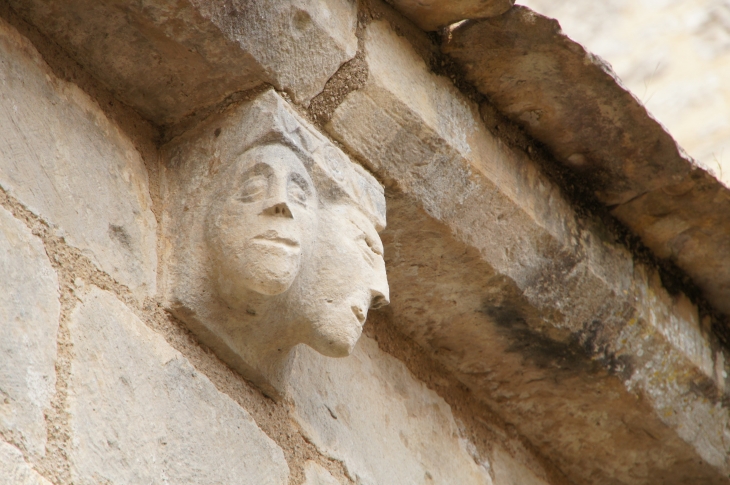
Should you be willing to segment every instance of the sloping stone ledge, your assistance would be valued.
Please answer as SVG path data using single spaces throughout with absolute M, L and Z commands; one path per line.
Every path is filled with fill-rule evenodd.
M 382 233 L 391 288 L 390 321 L 450 369 L 489 406 L 515 426 L 576 483 L 725 483 L 730 466 L 730 417 L 725 390 L 727 373 L 725 352 L 687 297 L 669 295 L 652 269 L 642 265 L 596 221 L 579 217 L 560 191 L 526 154 L 509 148 L 485 129 L 477 105 L 469 101 L 445 78 L 433 75 L 411 46 L 383 20 L 368 25 L 363 38 L 369 79 L 363 88 L 348 95 L 327 124 L 329 132 L 387 182 L 388 228 Z
M 465 22 L 454 27 L 441 48 L 456 60 L 463 70 L 468 81 L 489 98 L 501 112 L 521 125 L 531 135 L 546 145 L 558 159 L 594 192 L 597 198 L 659 257 L 670 260 L 690 276 L 710 303 L 725 314 L 730 314 L 730 265 L 727 260 L 730 250 L 730 190 L 700 167 L 679 148 L 674 140 L 633 95 L 624 88 L 606 63 L 563 34 L 557 21 L 540 15 L 525 7 L 516 6 L 500 17 Z

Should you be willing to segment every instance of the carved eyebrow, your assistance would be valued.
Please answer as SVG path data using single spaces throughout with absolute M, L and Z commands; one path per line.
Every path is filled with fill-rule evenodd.
M 254 166 L 249 168 L 242 173 L 239 178 L 240 180 L 244 180 L 253 175 L 263 175 L 268 177 L 274 173 L 273 169 L 268 163 L 264 162 L 257 162 Z
M 371 249 L 378 255 L 382 256 L 384 255 L 384 251 L 382 243 L 378 237 L 374 238 L 365 232 L 364 233 L 366 242 Z
M 308 196 L 312 196 L 312 191 L 309 182 L 300 174 L 296 172 L 292 172 L 289 176 L 290 180 L 296 183 L 305 191 Z
M 381 241 L 378 236 L 373 237 L 369 232 L 361 227 L 361 225 L 351 219 L 349 220 L 360 232 L 364 240 L 370 249 L 376 254 L 380 256 L 384 256 L 384 249 Z

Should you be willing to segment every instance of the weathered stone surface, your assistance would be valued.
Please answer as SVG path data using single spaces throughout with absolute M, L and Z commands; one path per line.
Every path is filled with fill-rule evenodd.
M 566 35 L 608 61 L 626 86 L 668 130 L 688 154 L 730 187 L 730 86 L 722 80 L 730 79 L 730 51 L 727 47 L 730 6 L 725 0 L 697 0 L 690 2 L 677 0 L 664 3 L 611 0 L 600 2 L 556 2 L 552 0 L 521 0 L 521 4 L 549 17 L 558 19 Z
M 45 455 L 46 433 L 45 412 L 55 391 L 56 340 L 60 310 L 57 276 L 50 264 L 41 241 L 31 234 L 28 228 L 0 206 L 0 428 L 18 439 L 30 453 L 40 456 Z
M 503 14 L 513 6 L 515 0 L 391 0 L 387 0 L 398 10 L 424 30 L 431 31 L 465 19 L 478 19 L 492 17 Z
M 558 22 L 535 13 L 527 8 L 518 6 L 502 17 L 467 22 L 454 28 L 442 48 L 463 66 L 468 80 L 488 96 L 504 114 L 520 122 L 531 135 L 547 144 L 557 157 L 575 169 L 593 176 L 596 193 L 609 205 L 621 204 L 645 192 L 671 184 L 689 174 L 692 167 L 679 153 L 675 141 L 647 113 L 644 107 L 620 85 L 610 67 L 562 34 Z
M 312 461 L 308 461 L 305 465 L 305 481 L 304 485 L 341 485 L 325 468 Z
M 286 374 L 289 351 L 301 342 L 330 357 L 346 357 L 355 346 L 370 307 L 388 304 L 388 286 L 379 232 L 385 226 L 385 200 L 381 184 L 299 116 L 274 90 L 269 90 L 249 101 L 210 118 L 163 147 L 163 234 L 169 251 L 163 258 L 166 263 L 162 271 L 167 305 L 203 342 L 267 394 L 276 397 L 280 393 Z
M 382 233 L 391 290 L 391 322 L 448 367 L 485 402 L 516 428 L 575 482 L 643 484 L 650 483 L 725 483 L 729 470 L 730 416 L 726 402 L 727 353 L 699 318 L 698 311 L 683 295 L 669 296 L 654 272 L 633 260 L 629 252 L 596 221 L 578 217 L 564 196 L 525 153 L 509 149 L 485 129 L 476 106 L 463 97 L 448 80 L 433 75 L 404 38 L 397 36 L 384 22 L 373 22 L 364 32 L 365 58 L 370 73 L 365 87 L 348 95 L 335 112 L 327 129 L 394 187 L 386 191 L 389 227 Z
M 288 92 L 298 101 L 306 102 L 321 91 L 328 78 L 345 62 L 354 56 L 357 48 L 355 33 L 356 5 L 354 0 L 292 0 L 269 2 L 238 0 L 232 2 L 195 0 L 150 2 L 126 2 L 118 0 L 78 0 L 63 2 L 44 0 L 14 0 L 9 3 L 24 17 L 64 48 L 81 64 L 105 84 L 123 101 L 139 110 L 145 117 L 159 124 L 171 123 L 190 113 L 221 101 L 228 95 L 266 82 Z
M 32 468 L 24 459 L 22 453 L 18 449 L 7 443 L 0 441 L 0 485 L 51 485 L 51 483 L 36 472 Z
M 494 477 L 493 481 L 494 485 L 547 485 L 547 482 L 533 474 L 525 464 L 520 462 L 499 446 L 495 446 L 491 454 L 490 468 Z
M 489 484 L 485 469 L 477 466 L 463 445 L 449 406 L 440 397 L 411 375 L 404 364 L 379 350 L 375 341 L 363 336 L 353 354 L 345 359 L 327 359 L 300 345 L 293 366 L 290 394 L 295 404 L 295 416 L 307 437 L 326 455 L 342 461 L 355 482 L 365 485 L 392 483 L 438 483 Z
M 730 314 L 730 264 L 716 264 L 730 254 L 730 191 L 686 156 L 672 138 L 631 93 L 625 90 L 605 63 L 562 34 L 557 21 L 539 15 L 524 7 L 516 7 L 498 18 L 466 22 L 453 30 L 442 49 L 461 64 L 467 78 L 504 113 L 522 125 L 526 131 L 549 147 L 557 158 L 587 182 L 598 198 L 660 257 L 672 260 L 692 277 L 709 301 L 721 311 Z
M 357 0 L 289 0 L 273 2 L 261 2 L 254 0 L 237 0 L 231 4 L 219 0 L 215 2 L 193 0 L 202 15 L 212 21 L 226 36 L 239 44 L 241 49 L 253 56 L 264 68 L 271 78 L 271 82 L 279 89 L 288 91 L 296 102 L 307 102 L 322 90 L 326 82 L 342 64 L 355 56 L 357 49 L 357 39 L 355 35 L 357 18 Z
M 75 357 L 72 363 L 69 390 L 69 406 L 72 443 L 69 453 L 74 483 L 155 483 L 204 484 L 234 483 L 241 484 L 287 484 L 288 468 L 281 449 L 261 431 L 248 413 L 227 396 L 219 392 L 207 378 L 195 370 L 185 358 L 145 325 L 124 305 L 111 294 L 93 287 L 74 311 L 69 324 Z
M 81 250 L 103 270 L 141 296 L 154 294 L 156 282 L 156 221 L 151 211 L 146 168 L 133 144 L 118 128 L 109 121 L 94 102 L 76 86 L 57 79 L 30 43 L 4 22 L 0 20 L 0 129 L 0 185 L 32 211 L 58 227 L 68 243 Z

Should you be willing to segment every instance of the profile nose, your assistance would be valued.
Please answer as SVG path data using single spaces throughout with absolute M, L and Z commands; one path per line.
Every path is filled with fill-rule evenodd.
M 264 215 L 272 216 L 276 217 L 293 218 L 292 212 L 286 202 L 277 202 L 279 203 L 274 203 L 265 208 L 263 212 Z
M 370 308 L 375 309 L 381 308 L 389 304 L 389 289 L 387 279 L 384 270 L 382 276 L 378 278 L 376 284 L 370 288 L 371 299 Z
M 387 296 L 383 295 L 383 294 L 378 292 L 374 292 L 374 294 L 371 300 L 370 308 L 374 310 L 387 306 L 390 302 Z
M 389 288 L 384 260 L 382 258 L 378 258 L 374 271 L 371 275 L 370 286 L 370 293 L 371 297 L 370 308 L 375 309 L 382 308 L 390 303 L 389 296 Z

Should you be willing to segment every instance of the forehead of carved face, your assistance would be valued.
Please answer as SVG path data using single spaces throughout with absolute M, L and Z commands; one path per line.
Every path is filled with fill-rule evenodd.
M 383 306 L 389 303 L 389 291 L 383 256 L 382 242 L 372 222 L 357 208 L 344 205 L 329 208 L 323 211 L 318 250 L 320 255 L 318 277 L 313 293 L 314 297 L 311 310 L 314 314 L 313 336 L 309 345 L 322 354 L 334 357 L 342 357 L 350 354 L 361 334 L 369 309 Z
M 241 155 L 229 169 L 220 174 L 219 193 L 215 194 L 206 226 L 206 238 L 212 253 L 212 261 L 218 276 L 219 287 L 228 299 L 234 299 L 249 290 L 266 295 L 280 294 L 289 288 L 301 269 L 303 259 L 312 252 L 317 224 L 317 199 L 313 183 L 300 158 L 284 145 L 267 145 L 254 148 Z

